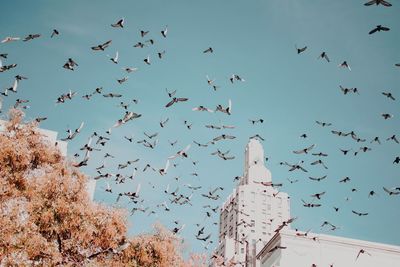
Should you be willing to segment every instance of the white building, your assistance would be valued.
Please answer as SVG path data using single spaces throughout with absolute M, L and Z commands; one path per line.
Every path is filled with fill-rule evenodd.
M 68 143 L 64 141 L 57 140 L 58 133 L 54 131 L 39 128 L 40 133 L 45 137 L 47 141 L 51 143 L 56 145 L 59 149 L 61 153 L 63 156 L 67 156 L 67 147 Z M 93 200 L 94 198 L 94 194 L 96 186 L 96 181 L 92 179 L 89 179 L 87 186 L 87 190 L 89 194 L 90 199 Z M 6 121 L 2 120 L 0 120 L 0 131 L 3 131 Z
M 309 267 L 313 266 L 318 267 L 322 266 L 343 267 L 396 267 L 400 266 L 400 247 L 372 242 L 320 234 L 316 234 L 308 233 L 306 237 L 301 233 L 290 230 L 286 230 L 279 233 L 277 233 L 257 255 L 258 263 L 258 267 L 290 267 L 294 266 L 299 267 Z
M 245 165 L 244 174 L 239 184 L 221 207 L 220 215 L 219 243 L 214 253 L 223 258 L 225 263 L 234 262 L 235 266 L 254 267 L 346 267 L 400 267 L 400 247 L 365 241 L 319 234 L 297 232 L 290 229 L 290 223 L 278 232 L 274 232 L 282 223 L 290 218 L 290 209 L 289 196 L 285 193 L 279 191 L 273 187 L 270 171 L 264 165 L 264 153 L 261 143 L 255 139 L 251 139 L 245 149 Z
M 215 253 L 223 257 L 227 261 L 232 261 L 244 264 L 246 261 L 248 266 L 255 266 L 256 255 L 272 237 L 276 228 L 284 221 L 288 220 L 290 215 L 289 206 L 289 198 L 287 194 L 279 191 L 270 185 L 272 181 L 270 171 L 264 166 L 264 152 L 261 143 L 256 139 L 251 139 L 246 147 L 245 154 L 245 158 L 244 173 L 238 185 L 222 206 L 220 212 L 219 243 Z

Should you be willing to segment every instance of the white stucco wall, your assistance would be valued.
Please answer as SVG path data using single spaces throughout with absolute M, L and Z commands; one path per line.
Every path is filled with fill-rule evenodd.
M 264 252 L 261 252 L 258 257 L 259 261 L 258 266 L 263 267 L 310 267 L 313 263 L 317 266 L 352 267 L 400 267 L 400 247 L 354 239 L 309 233 L 307 237 L 301 236 L 297 236 L 295 232 L 291 230 L 287 230 L 275 236 L 273 240 L 268 244 Z M 271 254 L 267 252 L 278 245 L 287 248 L 274 250 Z M 356 259 L 360 249 L 364 249 L 367 253 L 362 254 Z

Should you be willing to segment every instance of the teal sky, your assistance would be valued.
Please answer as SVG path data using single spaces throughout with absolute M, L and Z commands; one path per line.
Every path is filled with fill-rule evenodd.
M 19 74 L 30 78 L 20 82 L 17 94 L 10 92 L 8 97 L 3 97 L 3 115 L 17 98 L 30 100 L 27 118 L 48 117 L 40 127 L 58 131 L 60 137 L 66 137 L 64 131 L 85 122 L 83 130 L 68 146 L 69 157 L 78 152 L 93 131 L 103 134 L 125 113 L 118 102 L 131 102 L 129 110 L 142 114 L 140 118 L 113 130 L 110 140 L 101 152 L 94 153 L 87 167 L 81 169 L 86 173 L 95 176 L 95 168 L 101 165 L 106 151 L 116 159 L 106 159 L 107 171 L 117 173 L 117 164 L 139 158 L 137 179 L 118 186 L 110 180 L 114 194 L 104 192 L 105 179 L 98 181 L 95 201 L 132 209 L 135 205 L 126 201 L 115 202 L 118 192 L 133 190 L 141 183 L 144 206 L 156 211 L 156 215 L 138 213 L 129 218 L 131 235 L 149 230 L 156 220 L 172 229 L 174 219 L 186 225 L 181 235 L 187 240 L 188 250 L 204 252 L 203 244 L 194 238 L 197 223 L 206 226 L 206 233 L 213 232 L 213 241 L 217 244 L 218 214 L 206 219 L 204 205 L 220 206 L 235 186 L 232 178 L 243 173 L 245 146 L 250 136 L 259 134 L 266 139 L 263 143 L 274 183 L 284 182 L 283 189 L 291 198 L 291 214 L 300 217 L 293 226 L 305 230 L 400 245 L 400 233 L 398 229 L 400 196 L 388 196 L 381 187 L 400 187 L 400 165 L 391 164 L 399 154 L 399 144 L 385 139 L 399 132 L 400 68 L 393 65 L 400 62 L 400 2 L 392 0 L 393 7 L 365 7 L 362 1 L 305 1 L 291 0 L 269 1 L 95 1 L 14 1 L 2 1 L 0 21 L 0 38 L 40 33 L 41 37 L 31 41 L 0 44 L 0 54 L 9 53 L 3 65 L 17 63 L 18 67 L 0 74 L 0 91 L 13 85 L 15 75 Z M 173 190 L 178 185 L 181 193 L 190 194 L 190 190 L 183 186 L 188 183 L 203 186 L 192 198 L 193 207 L 168 204 L 172 211 L 167 212 L 155 206 L 168 199 L 163 192 L 168 183 Z M 179 166 L 170 169 L 166 177 L 151 171 L 141 172 L 147 163 L 157 168 L 164 166 L 167 157 L 191 143 L 189 157 L 198 163 L 195 167 L 190 160 L 176 160 Z M 323 159 L 329 169 L 310 165 L 316 156 L 299 156 L 291 152 L 313 144 L 317 145 L 313 152 L 324 152 L 330 155 Z M 135 142 L 144 138 L 143 131 L 150 133 L 158 132 L 159 143 L 154 150 L 127 141 L 122 137 L 134 134 Z M 193 112 L 191 108 L 201 105 L 214 109 L 217 104 L 227 105 L 228 99 L 232 99 L 232 114 Z M 236 139 L 205 148 L 194 146 L 193 140 L 204 143 L 223 133 L 235 135 Z M 310 199 L 309 195 L 326 190 L 319 209 L 307 209 L 302 206 L 301 199 Z M 122 99 L 111 99 L 96 95 L 89 101 L 80 97 L 91 92 L 102 86 L 105 93 L 111 92 L 123 94 Z M 310 173 L 290 172 L 278 164 L 282 161 L 295 163 L 302 159 Z M 176 104 L 167 109 L 163 106 L 170 101 L 164 89 L 177 90 L 176 96 L 189 98 L 188 102 Z M 367 141 L 363 143 L 330 134 L 333 129 L 348 132 L 352 130 Z M 217 186 L 225 187 L 220 200 L 210 201 L 199 195 Z M 225 161 L 209 154 L 217 149 L 231 150 L 236 159 Z M 55 105 L 56 98 L 70 90 L 77 92 L 77 96 L 63 104 Z M 358 150 L 363 145 L 373 148 L 369 152 L 343 156 L 338 148 Z M 220 131 L 205 128 L 204 124 L 233 124 L 237 129 Z M 112 39 L 112 44 L 103 52 L 94 52 L 89 48 Z M 325 219 L 341 228 L 333 232 L 319 228 Z M 338 86 L 359 88 L 360 94 L 343 95 Z M 156 44 L 142 48 L 133 48 L 134 43 L 153 38 Z M 71 57 L 79 64 L 73 72 L 61 67 Z M 390 32 L 367 33 L 378 24 L 390 27 Z M 116 29 L 109 26 L 123 16 L 126 20 L 124 29 Z M 231 84 L 228 78 L 233 74 L 239 74 L 245 81 Z M 321 176 L 327 174 L 328 178 L 320 183 L 309 180 L 307 176 Z M 114 55 L 117 50 L 120 57 L 118 65 L 112 63 L 106 55 Z M 206 74 L 220 87 L 216 92 L 207 84 Z M 138 72 L 126 74 L 121 67 L 138 67 Z M 316 124 L 316 120 L 331 122 L 333 126 L 323 128 Z M 353 71 L 337 67 L 346 59 Z M 337 182 L 346 175 L 353 179 L 347 185 Z M 357 217 L 350 210 L 368 212 L 369 216 Z M 264 118 L 264 123 L 252 125 L 248 119 Z M 383 91 L 393 93 L 396 102 L 381 95 Z M 160 128 L 159 121 L 168 117 L 170 121 L 165 128 Z M 325 50 L 331 63 L 317 58 Z M 295 47 L 307 46 L 307 50 L 298 56 Z M 381 113 L 392 113 L 395 118 L 383 120 Z M 369 143 L 376 136 L 380 137 L 382 145 Z M 168 38 L 163 38 L 160 33 L 168 25 Z M 128 75 L 128 81 L 120 85 L 116 80 Z M 53 28 L 59 30 L 60 35 L 50 39 Z M 184 120 L 194 124 L 191 131 L 185 127 Z M 150 67 L 142 62 L 149 54 L 151 61 Z M 210 46 L 215 50 L 213 54 L 202 54 Z M 140 30 L 150 30 L 145 38 L 140 37 Z M 286 178 L 299 179 L 299 183 L 289 184 Z M 178 139 L 178 144 L 172 148 L 167 142 Z M 134 170 L 131 166 L 120 173 L 129 174 Z M 157 52 L 166 51 L 162 60 L 158 59 Z M 377 192 L 377 196 L 367 197 L 370 190 Z M 140 99 L 138 104 L 132 103 L 132 99 Z M 299 138 L 305 132 L 309 138 Z M 341 207 L 337 214 L 333 206 Z M 178 182 L 174 176 L 182 176 Z M 190 176 L 197 171 L 198 177 Z

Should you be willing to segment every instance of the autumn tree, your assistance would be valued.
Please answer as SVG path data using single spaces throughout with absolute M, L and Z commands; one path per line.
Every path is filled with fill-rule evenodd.
M 127 222 L 124 210 L 108 207 L 91 201 L 86 190 L 88 178 L 66 158 L 62 156 L 56 145 L 48 142 L 38 129 L 36 122 L 23 123 L 23 112 L 13 108 L 9 114 L 9 119 L 0 135 L 0 266 L 29 266 L 33 265 L 46 266 L 158 266 L 195 266 L 199 263 L 185 262 L 181 255 L 180 240 L 162 227 L 156 228 L 156 233 L 127 238 Z

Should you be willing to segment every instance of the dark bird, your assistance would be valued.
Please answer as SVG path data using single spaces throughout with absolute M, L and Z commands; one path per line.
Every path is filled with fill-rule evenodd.
M 328 127 L 332 125 L 332 123 L 324 122 L 317 121 L 315 122 L 323 127 Z
M 386 189 L 388 188 L 383 187 L 384 191 L 390 195 L 398 195 L 400 194 L 400 190 L 396 189 L 397 190 L 390 189 Z
M 372 0 L 370 1 L 369 1 L 364 4 L 365 6 L 369 6 L 374 5 L 374 4 L 378 6 L 378 5 L 382 5 L 386 7 L 390 7 L 393 5 L 388 2 L 384 0 Z
M 142 38 L 150 32 L 148 31 L 140 30 L 140 33 Z
M 40 34 L 30 34 L 23 39 L 24 42 L 38 38 L 42 35 Z
M 59 35 L 59 31 L 57 29 L 53 29 L 51 36 L 51 38 L 52 38 L 57 35 Z
M 173 97 L 173 99 L 171 101 L 167 103 L 165 107 L 167 108 L 171 106 L 175 103 L 182 102 L 184 102 L 188 100 L 188 98 L 179 98 Z
M 369 214 L 367 213 L 357 212 L 357 211 L 352 210 L 352 214 L 353 213 L 359 216 L 365 216 Z
M 392 114 L 384 113 L 380 115 L 385 119 L 385 120 L 390 119 L 394 117 Z
M 385 140 L 388 141 L 392 140 L 399 144 L 399 142 L 396 136 L 397 135 L 393 135 L 389 137 Z
M 328 62 L 330 62 L 330 60 L 327 55 L 326 52 L 322 52 L 318 58 L 320 58 L 324 59 Z
M 382 26 L 383 25 L 377 25 L 375 28 L 370 31 L 369 32 L 370 35 L 376 32 L 385 31 L 389 31 L 390 29 L 390 28 Z
M 358 259 L 361 254 L 366 254 L 370 256 L 372 255 L 363 249 L 360 249 L 357 255 L 356 260 Z
M 202 52 L 204 53 L 213 53 L 213 49 L 214 48 L 211 47 L 207 48 L 207 49 Z
M 309 177 L 310 180 L 318 181 L 318 182 L 328 177 L 326 176 L 328 175 L 325 175 L 321 177 Z
M 343 61 L 342 63 L 338 65 L 340 67 L 349 69 L 351 72 L 351 69 L 348 63 L 346 62 L 348 61 Z
M 120 19 L 115 23 L 110 25 L 113 27 L 116 28 L 123 28 L 124 26 L 124 18 L 122 18 Z
M 305 46 L 302 48 L 297 48 L 297 46 L 295 46 L 297 51 L 297 54 L 299 54 L 303 52 L 307 49 L 307 46 Z
M 395 100 L 394 95 L 393 97 L 392 93 L 388 92 L 382 92 L 383 95 L 393 100 Z
M 104 51 L 112 42 L 112 40 L 108 40 L 108 41 L 102 44 L 100 44 L 96 46 L 91 47 L 92 50 L 97 51 L 101 51 L 99 50 Z

